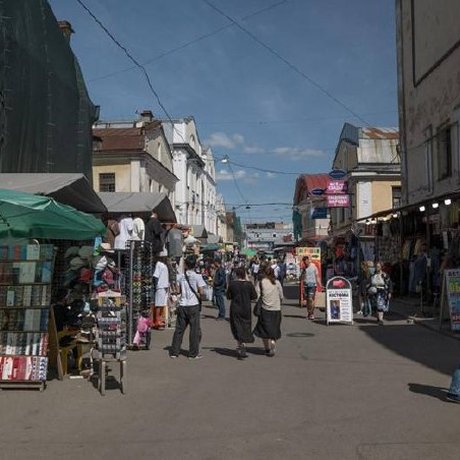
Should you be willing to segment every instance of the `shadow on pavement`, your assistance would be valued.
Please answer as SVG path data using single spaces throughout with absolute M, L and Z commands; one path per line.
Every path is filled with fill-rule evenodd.
M 290 333 L 286 334 L 287 337 L 296 338 L 304 338 L 313 337 L 316 335 L 312 333 L 302 332 L 293 332 L 295 333 Z
M 446 375 L 451 375 L 454 369 L 458 368 L 458 362 L 460 358 L 457 348 L 458 344 L 454 341 L 439 334 L 420 327 L 420 326 L 408 324 L 393 324 L 386 322 L 386 326 L 364 325 L 358 325 L 359 329 L 364 332 L 373 340 L 390 350 L 399 355 L 433 369 Z
M 216 347 L 209 347 L 209 350 L 217 353 L 221 355 L 230 357 L 235 358 L 237 357 L 237 353 L 235 349 L 226 348 Z M 203 347 L 203 349 L 204 349 L 208 347 Z
M 413 383 L 408 383 L 409 391 L 414 393 L 421 394 L 436 398 L 447 403 L 446 396 L 448 389 L 444 388 L 428 385 Z
M 306 318 L 306 314 L 304 315 L 298 315 L 288 314 L 284 314 L 281 316 L 288 318 L 293 318 L 304 319 Z

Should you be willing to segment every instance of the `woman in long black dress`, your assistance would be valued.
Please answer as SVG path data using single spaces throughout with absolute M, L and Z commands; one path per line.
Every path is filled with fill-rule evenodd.
M 235 270 L 236 279 L 230 282 L 227 291 L 227 298 L 231 300 L 230 309 L 230 322 L 232 334 L 237 342 L 237 353 L 238 359 L 245 359 L 247 355 L 245 344 L 254 342 L 254 337 L 252 333 L 252 317 L 251 300 L 255 300 L 257 296 L 254 286 L 251 282 L 246 280 L 246 275 L 244 267 L 240 267 Z

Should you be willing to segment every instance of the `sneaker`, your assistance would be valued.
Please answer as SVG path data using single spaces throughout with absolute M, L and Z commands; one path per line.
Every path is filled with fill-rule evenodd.
M 460 403 L 460 396 L 451 393 L 447 393 L 446 398 L 447 400 L 451 402 Z
M 199 354 L 200 355 L 193 356 L 189 356 L 188 359 L 191 360 L 198 360 L 203 358 L 203 356 Z
M 168 356 L 172 359 L 175 359 L 179 357 L 177 356 L 179 355 L 171 354 Z
M 224 321 L 225 319 L 225 317 L 218 317 L 217 316 L 216 321 Z
M 360 309 L 360 311 L 356 312 L 357 315 L 363 315 L 363 313 Z
M 308 319 L 313 321 L 314 319 L 315 321 L 315 316 L 313 314 L 309 314 L 311 315 L 308 315 Z

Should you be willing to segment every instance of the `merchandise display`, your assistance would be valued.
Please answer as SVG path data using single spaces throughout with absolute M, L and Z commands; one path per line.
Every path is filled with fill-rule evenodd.
M 126 279 L 125 290 L 127 300 L 128 330 L 127 338 L 129 346 L 133 344 L 134 336 L 136 332 L 138 319 L 140 318 L 142 312 L 149 311 L 152 303 L 152 294 L 153 256 L 152 245 L 147 241 L 132 241 L 127 242 L 129 251 L 126 258 L 127 264 L 125 268 Z
M 40 384 L 42 389 L 47 377 L 48 349 L 48 325 L 51 297 L 51 285 L 54 265 L 55 249 L 53 245 L 40 245 L 35 243 L 23 245 L 0 245 L 0 385 L 15 383 L 33 383 Z

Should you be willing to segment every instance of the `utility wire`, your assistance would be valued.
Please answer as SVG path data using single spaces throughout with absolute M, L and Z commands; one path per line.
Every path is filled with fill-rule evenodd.
M 174 131 L 181 137 L 184 142 L 186 142 L 180 132 L 175 128 L 175 124 L 171 116 L 163 104 L 157 92 L 154 88 L 149 75 L 144 66 L 135 59 L 125 46 L 121 44 L 102 22 L 102 21 L 98 19 L 94 13 L 84 4 L 82 0 L 76 0 L 81 6 L 101 28 L 106 34 L 126 55 L 135 65 L 135 66 L 141 70 L 147 82 L 149 88 L 152 93 L 156 99 L 158 104 L 168 119 L 172 126 L 173 131 Z
M 153 86 L 149 76 L 144 66 L 135 59 L 131 54 L 126 47 L 121 44 L 107 28 L 95 15 L 81 0 L 76 0 L 82 7 L 102 29 L 106 34 L 126 55 L 135 65 L 135 66 L 141 70 L 144 76 L 151 91 L 154 95 L 158 103 L 158 104 L 165 114 L 174 127 L 174 123 L 171 116 L 161 101 L 159 96 Z
M 203 0 L 209 7 L 213 9 L 232 23 L 257 43 L 283 62 L 290 68 L 305 79 L 312 85 L 322 92 L 326 96 L 344 109 L 354 117 L 362 122 L 367 126 L 370 126 L 370 123 L 363 119 L 360 115 L 355 112 L 321 85 L 315 80 L 300 69 L 295 65 L 285 58 L 277 51 L 265 43 L 238 22 L 223 11 L 214 5 L 208 0 Z
M 234 26 L 231 24 L 226 24 L 226 25 L 216 29 L 210 32 L 197 37 L 189 41 L 168 50 L 142 63 L 144 65 L 148 65 L 165 57 L 176 52 L 188 47 L 189 46 L 219 33 L 224 30 Z M 256 11 L 252 13 L 241 18 L 241 20 L 246 20 L 290 1 L 291 0 L 283 0 L 261 9 Z M 128 67 L 97 77 L 87 80 L 90 82 L 98 81 L 104 79 L 129 71 L 137 68 L 137 66 Z
M 228 164 L 228 166 L 230 170 L 236 188 L 243 201 L 248 201 L 244 196 L 242 193 L 232 167 L 231 164 Z

